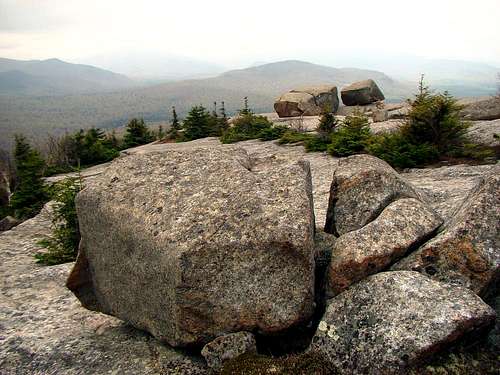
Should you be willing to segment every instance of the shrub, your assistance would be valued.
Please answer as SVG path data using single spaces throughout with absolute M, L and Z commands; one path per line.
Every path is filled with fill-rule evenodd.
M 279 144 L 288 144 L 302 142 L 310 140 L 314 138 L 314 135 L 309 134 L 289 129 L 291 130 L 286 130 L 282 135 L 278 141 Z
M 123 147 L 126 148 L 134 147 L 152 142 L 154 137 L 150 132 L 146 126 L 143 119 L 139 119 L 133 118 L 127 125 L 126 129 L 126 133 L 123 140 L 124 142 Z
M 183 127 L 184 131 L 182 140 L 187 141 L 193 140 L 210 136 L 212 134 L 213 128 L 212 118 L 208 112 L 203 106 L 199 105 L 200 106 L 195 106 L 191 109 L 183 123 Z
M 460 112 L 462 108 L 453 97 L 446 92 L 434 94 L 423 83 L 422 78 L 419 88 L 419 93 L 413 101 L 408 101 L 411 106 L 408 122 L 401 129 L 402 134 L 408 141 L 415 145 L 430 144 L 434 146 L 440 155 L 455 151 L 463 146 L 465 139 L 465 135 L 469 125 L 466 121 L 461 120 L 460 116 Z
M 269 138 L 284 130 L 281 128 L 276 129 L 275 133 L 271 133 L 274 125 L 265 117 L 255 115 L 250 112 L 239 116 L 233 122 L 233 126 L 228 129 L 221 137 L 220 139 L 222 143 L 232 143 L 245 140 L 254 139 L 258 139 L 262 137 Z
M 392 134 L 378 135 L 373 136 L 370 141 L 367 148 L 368 153 L 386 161 L 392 166 L 398 168 L 410 168 L 420 166 L 436 160 L 438 157 L 438 149 L 433 145 L 428 143 L 418 144 L 412 144 L 400 131 Z
M 39 242 L 41 246 L 45 247 L 48 251 L 44 253 L 40 253 L 35 255 L 37 262 L 47 265 L 54 265 L 74 261 L 78 253 L 78 247 L 80 239 L 80 235 L 75 203 L 76 194 L 82 189 L 82 182 L 80 178 L 68 178 L 52 187 L 52 198 L 55 200 L 53 222 L 53 235 Z
M 264 141 L 268 141 L 278 139 L 283 136 L 288 129 L 288 127 L 283 125 L 276 125 L 271 127 L 263 129 L 259 134 L 259 139 L 263 140 Z
M 305 141 L 304 145 L 307 152 L 322 152 L 327 151 L 328 146 L 330 143 L 331 139 L 329 138 L 324 138 L 321 136 L 314 136 L 309 139 Z
M 338 121 L 335 117 L 333 113 L 329 112 L 326 112 L 321 115 L 320 121 L 316 129 L 317 133 L 318 133 L 319 137 L 325 141 L 329 139 L 332 133 L 337 129 L 338 125 Z
M 343 122 L 342 126 L 335 132 L 331 136 L 331 143 L 327 148 L 328 152 L 333 155 L 342 157 L 360 153 L 364 151 L 370 139 L 371 135 L 368 124 L 368 120 L 366 117 L 356 113 L 355 115 L 346 117 Z
M 38 152 L 31 147 L 24 136 L 19 135 L 15 137 L 15 146 L 14 153 L 16 168 L 17 182 L 15 186 L 14 192 L 10 200 L 10 209 L 14 216 L 20 219 L 26 219 L 37 214 L 47 200 L 47 196 L 42 179 L 45 164 Z

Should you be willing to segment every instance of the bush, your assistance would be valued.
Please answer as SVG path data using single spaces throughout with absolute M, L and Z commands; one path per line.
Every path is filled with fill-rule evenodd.
M 328 146 L 330 143 L 331 139 L 327 138 L 326 139 L 321 136 L 315 136 L 305 141 L 304 145 L 307 152 L 323 152 L 327 151 Z
M 392 134 L 376 135 L 372 137 L 367 148 L 367 152 L 387 162 L 392 166 L 399 168 L 410 168 L 420 166 L 435 161 L 438 157 L 438 151 L 436 147 L 428 143 L 418 144 L 412 144 L 400 131 Z
M 133 118 L 127 125 L 126 129 L 126 133 L 123 140 L 124 142 L 123 147 L 126 148 L 134 147 L 152 142 L 154 138 L 145 124 L 143 119 L 139 119 Z
M 272 123 L 265 116 L 258 116 L 251 113 L 242 114 L 233 121 L 233 126 L 228 129 L 221 137 L 220 139 L 222 143 L 232 143 L 245 140 L 254 139 L 265 138 L 269 139 L 273 136 L 272 140 L 278 134 L 284 131 L 283 127 L 274 127 Z
M 213 122 L 211 117 L 207 110 L 203 106 L 195 106 L 191 109 L 183 123 L 183 128 L 184 130 L 182 138 L 183 141 L 189 141 L 210 136 L 213 132 Z
M 45 247 L 48 251 L 44 253 L 40 253 L 35 255 L 37 262 L 47 265 L 54 265 L 74 261 L 78 253 L 78 249 L 80 238 L 79 226 L 76 211 L 75 199 L 77 194 L 82 189 L 82 182 L 80 178 L 68 178 L 52 187 L 52 197 L 55 201 L 53 221 L 53 235 L 39 242 L 41 246 Z
M 314 138 L 314 135 L 309 134 L 290 129 L 284 132 L 278 141 L 278 144 L 288 144 L 302 142 L 308 141 Z
M 10 210 L 17 219 L 27 219 L 37 214 L 41 209 L 47 200 L 47 196 L 42 178 L 45 164 L 38 152 L 31 147 L 24 136 L 19 135 L 15 137 L 15 145 L 14 154 L 16 166 L 16 172 L 17 178 L 14 192 L 10 200 Z
M 357 114 L 346 117 L 343 122 L 342 126 L 335 132 L 331 136 L 331 144 L 326 148 L 331 155 L 343 157 L 364 152 L 366 147 L 368 144 L 371 136 L 370 129 L 368 125 L 368 119 L 364 116 Z
M 269 128 L 267 128 L 263 129 L 259 134 L 259 139 L 263 140 L 264 141 L 268 141 L 278 139 L 283 136 L 288 129 L 288 127 L 283 125 L 276 125 Z
M 408 101 L 411 106 L 408 122 L 401 128 L 401 132 L 407 141 L 415 145 L 429 144 L 434 146 L 440 155 L 444 155 L 450 152 L 454 152 L 458 149 L 462 148 L 469 125 L 466 121 L 461 120 L 460 115 L 461 107 L 453 97 L 446 92 L 442 93 L 432 94 L 428 87 L 425 86 L 421 80 L 418 94 L 413 101 Z

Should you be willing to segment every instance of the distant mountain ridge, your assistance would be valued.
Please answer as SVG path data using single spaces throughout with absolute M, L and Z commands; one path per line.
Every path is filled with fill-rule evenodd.
M 137 85 L 134 81 L 123 75 L 88 65 L 68 63 L 58 59 L 38 60 L 17 60 L 0 58 L 0 95 L 59 95 L 102 92 L 126 89 Z

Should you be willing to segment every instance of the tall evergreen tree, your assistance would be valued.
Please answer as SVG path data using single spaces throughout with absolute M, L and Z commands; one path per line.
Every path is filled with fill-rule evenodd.
M 175 106 L 172 106 L 172 122 L 169 130 L 168 133 L 169 138 L 173 139 L 177 139 L 179 135 L 179 132 L 182 128 L 179 121 Z
M 220 116 L 218 120 L 219 124 L 219 131 L 220 135 L 224 134 L 229 128 L 229 124 L 227 115 L 225 109 L 225 104 L 223 100 L 221 103 L 220 112 Z
M 133 147 L 151 142 L 154 138 L 146 126 L 143 119 L 133 118 L 128 124 L 126 128 L 126 133 L 124 137 L 124 147 L 128 148 Z
M 13 211 L 15 216 L 19 218 L 28 218 L 37 214 L 45 202 L 47 198 L 42 179 L 45 164 L 39 153 L 30 146 L 25 137 L 21 135 L 16 135 L 15 140 L 14 157 L 15 157 L 17 181 L 15 189 L 10 201 L 10 206 Z
M 244 99 L 244 107 L 239 112 L 239 114 L 243 116 L 250 115 L 253 113 L 249 107 L 248 102 L 248 97 L 245 96 Z
M 211 125 L 211 116 L 203 106 L 199 105 L 192 108 L 183 123 L 184 133 L 184 138 L 187 140 L 192 140 L 206 137 L 210 136 L 212 132 Z

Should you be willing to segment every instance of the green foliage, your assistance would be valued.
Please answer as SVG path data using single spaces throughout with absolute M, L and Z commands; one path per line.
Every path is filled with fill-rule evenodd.
M 52 199 L 55 199 L 53 222 L 53 235 L 39 242 L 43 247 L 47 248 L 47 252 L 34 255 L 38 262 L 47 265 L 54 265 L 74 261 L 78 253 L 78 247 L 80 239 L 80 235 L 75 203 L 76 194 L 82 189 L 82 182 L 80 178 L 67 178 L 53 187 L 52 192 Z
M 308 141 L 314 138 L 314 135 L 308 134 L 304 132 L 300 132 L 295 130 L 289 129 L 285 131 L 278 141 L 278 144 L 289 144 L 301 142 Z
M 307 152 L 326 152 L 331 139 L 327 138 L 326 139 L 321 136 L 315 136 L 305 141 L 304 145 Z
M 336 119 L 334 114 L 328 111 L 323 113 L 321 117 L 318 125 L 316 130 L 320 138 L 326 141 L 337 128 L 339 124 L 337 119 Z
M 437 159 L 439 154 L 437 148 L 433 145 L 428 143 L 416 144 L 411 143 L 400 131 L 392 134 L 378 135 L 373 136 L 367 148 L 368 153 L 373 155 L 388 162 L 391 166 L 399 168 L 410 168 L 415 167 L 429 163 Z
M 263 138 L 268 139 L 275 139 L 274 137 L 284 131 L 282 127 L 279 127 L 273 131 L 273 125 L 265 116 L 258 116 L 250 113 L 245 115 L 241 115 L 233 121 L 233 126 L 226 131 L 221 137 L 220 139 L 222 143 L 232 143 L 245 140 Z
M 244 99 L 244 104 L 243 109 L 240 110 L 239 113 L 240 116 L 244 116 L 253 114 L 252 110 L 249 108 L 248 101 L 248 97 L 245 96 Z
M 452 152 L 462 147 L 465 139 L 465 134 L 470 124 L 460 119 L 460 112 L 462 108 L 453 97 L 446 92 L 434 94 L 424 85 L 423 80 L 420 82 L 419 93 L 413 101 L 409 101 L 411 108 L 407 124 L 400 129 L 407 141 L 415 145 L 429 144 L 434 146 L 438 151 L 439 155 L 444 155 L 447 153 Z
M 370 129 L 368 125 L 368 119 L 360 114 L 356 114 L 351 116 L 347 116 L 344 120 L 342 126 L 335 132 L 331 134 L 331 142 L 327 147 L 328 152 L 333 155 L 343 157 L 364 152 L 371 136 Z
M 213 119 L 204 106 L 198 105 L 200 106 L 195 106 L 191 109 L 183 123 L 183 140 L 188 141 L 197 139 L 207 137 L 213 134 L 213 129 L 214 123 Z
M 123 140 L 124 142 L 123 147 L 126 148 L 134 147 L 152 142 L 154 138 L 145 124 L 143 119 L 134 118 L 128 123 L 126 129 L 126 133 Z
M 175 106 L 173 106 L 172 109 L 172 122 L 169 130 L 167 133 L 168 138 L 171 139 L 176 139 L 179 137 L 179 133 L 182 128 L 179 121 Z
M 10 201 L 10 209 L 14 216 L 20 219 L 25 219 L 33 216 L 37 214 L 47 200 L 47 196 L 42 179 L 43 172 L 45 167 L 45 163 L 37 151 L 32 148 L 24 136 L 19 135 L 15 137 L 15 143 L 14 154 L 16 166 L 17 182 L 15 189 Z

